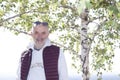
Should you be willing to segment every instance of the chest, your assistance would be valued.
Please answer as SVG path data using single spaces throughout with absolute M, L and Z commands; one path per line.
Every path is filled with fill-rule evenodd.
M 31 63 L 33 64 L 34 63 L 39 63 L 37 62 L 42 63 L 43 63 L 43 51 L 42 50 L 40 51 L 33 51 L 32 55 L 32 59 Z

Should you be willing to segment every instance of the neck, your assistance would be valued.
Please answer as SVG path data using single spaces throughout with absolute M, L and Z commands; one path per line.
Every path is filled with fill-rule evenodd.
M 34 45 L 34 49 L 38 51 L 43 47 L 45 43 L 41 43 L 43 44 L 36 44 Z

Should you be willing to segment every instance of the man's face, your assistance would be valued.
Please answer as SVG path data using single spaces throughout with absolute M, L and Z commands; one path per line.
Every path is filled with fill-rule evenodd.
M 47 39 L 49 34 L 48 27 L 41 25 L 37 25 L 37 26 L 33 28 L 32 36 L 35 43 L 38 44 L 44 43 L 46 39 Z

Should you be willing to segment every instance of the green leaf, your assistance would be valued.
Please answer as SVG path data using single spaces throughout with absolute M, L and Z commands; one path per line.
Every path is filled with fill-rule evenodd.
M 92 3 L 91 5 L 90 0 L 85 0 L 85 4 L 87 9 L 91 9 L 92 7 Z
M 4 13 L 1 9 L 0 11 L 0 16 L 3 16 L 4 14 Z
M 115 6 L 109 6 L 109 10 L 112 11 L 113 11 L 114 14 L 117 15 L 119 12 L 117 7 Z

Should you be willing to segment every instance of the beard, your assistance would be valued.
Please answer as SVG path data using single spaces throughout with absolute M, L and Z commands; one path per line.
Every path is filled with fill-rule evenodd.
M 43 38 L 36 38 L 36 42 L 42 42 L 46 39 Z
M 35 42 L 34 47 L 35 48 L 39 50 L 40 49 L 44 46 L 46 39 L 42 38 L 37 38 L 33 41 Z

